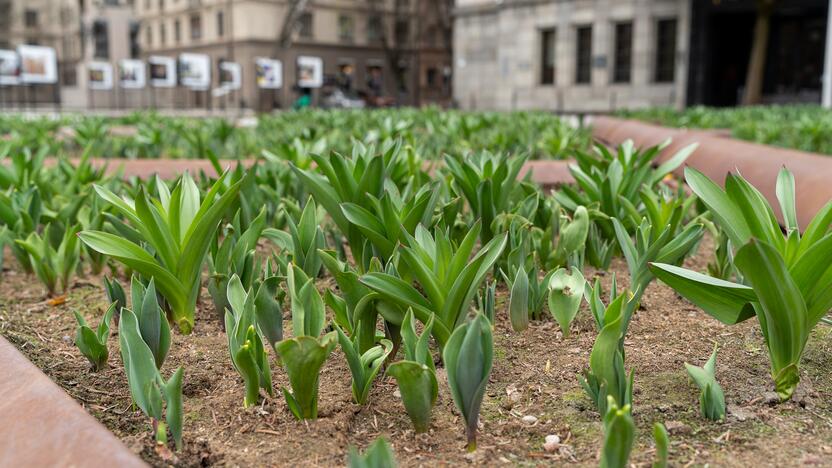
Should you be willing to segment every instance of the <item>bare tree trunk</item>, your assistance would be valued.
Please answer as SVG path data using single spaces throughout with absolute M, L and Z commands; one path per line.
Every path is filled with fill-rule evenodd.
M 400 6 L 402 2 L 394 2 L 393 21 L 394 37 L 392 42 L 389 37 L 387 25 L 385 20 L 386 14 L 382 5 L 381 11 L 379 11 L 379 0 L 368 0 L 368 7 L 371 12 L 380 16 L 381 20 L 381 29 L 379 38 L 391 73 L 394 79 L 396 104 L 399 104 L 399 90 L 404 88 L 406 84 L 406 78 L 399 64 L 403 55 L 405 44 L 399 43 L 395 33 L 396 22 L 402 15 Z M 407 32 L 412 33 L 412 31 Z
M 292 35 L 297 24 L 306 7 L 308 0 L 290 0 L 288 6 L 283 22 L 277 43 L 279 49 L 284 49 L 290 47 L 292 40 Z
M 757 16 L 754 28 L 751 54 L 746 77 L 745 90 L 742 102 L 743 105 L 755 105 L 761 102 L 766 57 L 769 35 L 771 15 L 775 4 L 775 0 L 758 0 L 758 5 Z

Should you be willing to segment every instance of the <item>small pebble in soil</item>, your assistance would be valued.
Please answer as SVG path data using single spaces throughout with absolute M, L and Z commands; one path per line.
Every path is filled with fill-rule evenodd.
M 396 389 L 393 394 L 394 396 L 395 397 L 399 399 L 401 398 L 401 394 L 399 389 Z
M 664 424 L 669 433 L 675 435 L 686 434 L 690 434 L 692 431 L 691 427 L 684 423 L 680 421 L 668 421 Z
M 522 392 L 520 392 L 514 384 L 509 384 L 505 390 L 506 394 L 506 398 L 502 400 L 503 406 L 506 409 L 510 409 L 521 402 L 522 398 Z
M 805 454 L 802 458 L 801 460 L 801 464 L 808 465 L 820 465 L 824 463 L 822 459 L 818 456 L 813 454 Z
M 536 416 L 530 415 L 526 415 L 521 418 L 521 421 L 526 424 L 531 425 L 537 423 L 538 420 Z
M 765 404 L 772 405 L 778 404 L 780 402 L 780 398 L 776 392 L 766 392 L 763 396 L 763 400 Z
M 550 434 L 545 437 L 545 441 L 543 447 L 546 452 L 553 452 L 557 451 L 560 447 L 560 437 L 554 434 Z
M 756 414 L 749 409 L 736 406 L 732 405 L 728 405 L 727 408 L 728 413 L 736 419 L 737 421 L 742 422 L 749 420 L 756 419 Z

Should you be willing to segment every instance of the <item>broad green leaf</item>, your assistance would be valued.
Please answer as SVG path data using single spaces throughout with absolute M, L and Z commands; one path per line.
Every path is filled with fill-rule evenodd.
M 722 280 L 676 266 L 659 263 L 650 263 L 650 269 L 654 275 L 684 297 L 718 320 L 726 324 L 735 324 L 755 316 L 751 303 L 757 301 L 755 290 L 747 286 Z

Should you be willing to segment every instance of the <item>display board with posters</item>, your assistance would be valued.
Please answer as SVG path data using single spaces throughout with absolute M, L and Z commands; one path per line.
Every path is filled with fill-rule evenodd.
M 209 89 L 211 82 L 211 62 L 209 56 L 202 54 L 184 53 L 179 55 L 179 76 L 181 85 L 197 90 L 205 90 Z
M 176 61 L 173 57 L 152 56 L 148 58 L 149 80 L 152 87 L 175 87 L 177 82 Z
M 279 60 L 261 57 L 255 59 L 256 82 L 259 88 L 268 89 L 278 89 L 282 87 L 282 62 Z
M 127 59 L 119 61 L 119 87 L 126 89 L 141 89 L 145 87 L 146 80 L 145 75 L 145 63 L 139 60 L 130 59 Z
M 230 90 L 235 90 L 240 89 L 242 81 L 242 72 L 241 65 L 234 62 L 224 61 L 219 63 L 219 81 L 220 87 Z
M 87 67 L 88 75 L 88 88 L 94 90 L 108 90 L 113 88 L 113 69 L 111 64 L 107 62 L 90 62 Z
M 15 85 L 20 83 L 20 61 L 17 52 L 13 50 L 0 50 L 0 85 Z
M 50 47 L 27 45 L 20 45 L 17 49 L 21 66 L 20 81 L 24 83 L 37 84 L 52 84 L 57 83 L 57 68 L 56 53 L 54 49 Z
M 297 86 L 304 88 L 320 88 L 323 84 L 323 61 L 320 57 L 304 56 L 299 56 L 297 59 Z

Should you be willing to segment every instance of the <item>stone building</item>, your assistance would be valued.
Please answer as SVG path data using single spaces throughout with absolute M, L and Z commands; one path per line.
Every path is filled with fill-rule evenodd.
M 462 108 L 499 109 L 533 108 L 567 112 L 592 112 L 645 106 L 738 105 L 744 88 L 758 5 L 754 0 L 457 0 L 454 27 L 454 99 Z M 771 17 L 764 78 L 763 102 L 819 102 L 828 0 L 793 0 L 777 2 Z
M 182 89 L 154 90 L 156 105 L 183 108 L 249 107 L 260 111 L 290 107 L 298 97 L 296 64 L 298 56 L 313 56 L 322 59 L 325 88 L 339 87 L 352 94 L 374 93 L 401 104 L 441 103 L 450 101 L 450 83 L 441 76 L 449 76 L 451 61 L 448 46 L 425 40 L 427 33 L 433 34 L 437 20 L 430 14 L 423 14 L 426 6 L 438 2 L 423 0 L 319 0 L 311 2 L 300 0 L 135 0 L 135 14 L 140 25 L 139 40 L 142 58 L 159 55 L 174 57 L 183 52 L 206 54 L 211 57 L 214 75 L 221 60 L 235 62 L 242 66 L 242 86 L 239 90 L 212 97 L 210 93 Z M 283 86 L 276 90 L 257 87 L 254 62 L 259 57 L 279 59 L 283 68 Z M 322 89 L 313 91 L 313 100 L 320 102 Z
M 603 111 L 620 107 L 660 105 L 682 105 L 684 101 L 687 71 L 686 55 L 690 9 L 687 1 L 673 0 L 506 0 L 498 3 L 493 0 L 458 0 L 454 28 L 454 95 L 460 107 L 495 109 L 540 108 L 555 111 Z

